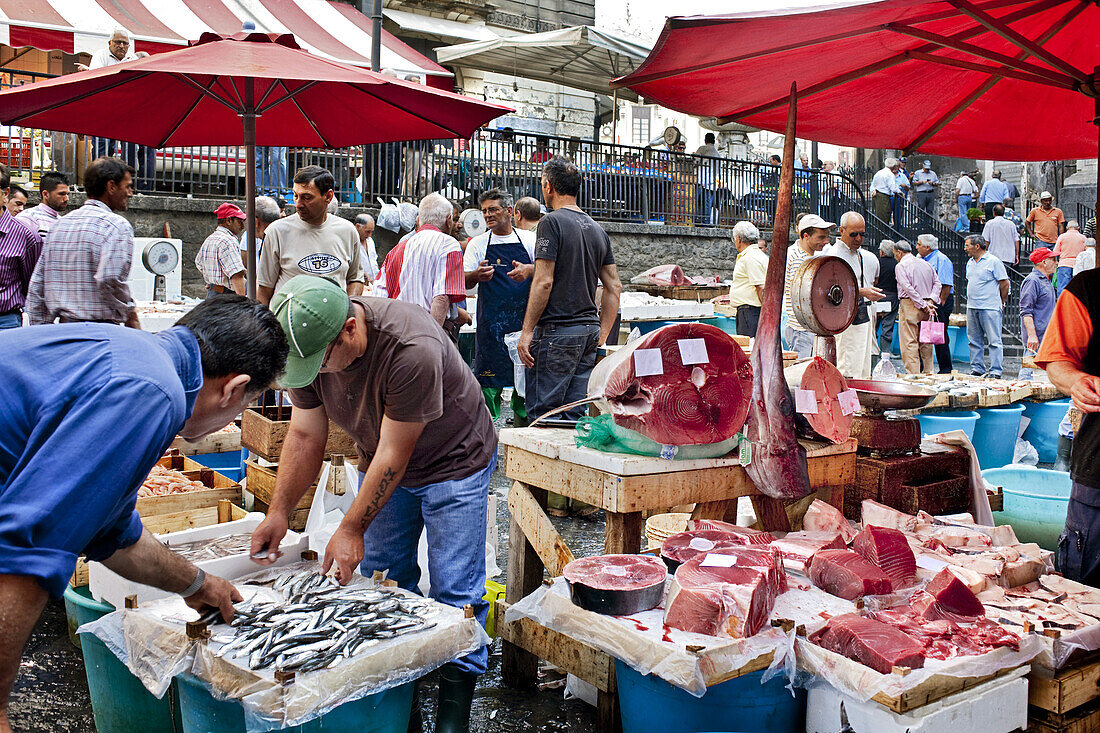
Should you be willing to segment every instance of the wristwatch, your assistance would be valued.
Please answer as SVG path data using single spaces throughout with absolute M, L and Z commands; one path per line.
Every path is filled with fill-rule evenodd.
M 199 568 L 197 574 L 194 580 L 186 589 L 182 590 L 179 594 L 182 598 L 188 598 L 192 596 L 200 590 L 204 583 L 206 578 L 206 574 L 203 569 Z

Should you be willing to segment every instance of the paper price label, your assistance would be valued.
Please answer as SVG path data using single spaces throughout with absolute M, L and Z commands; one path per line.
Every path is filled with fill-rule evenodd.
M 706 347 L 705 340 L 701 338 L 693 339 L 679 339 L 677 342 L 681 357 L 682 364 L 687 365 L 708 363 L 709 359 Z
M 794 390 L 795 406 L 796 413 L 805 414 L 817 414 L 818 410 L 816 392 L 812 390 L 796 389 Z
M 739 444 L 739 450 L 738 461 L 740 466 L 746 466 L 750 464 L 752 459 L 752 442 L 746 439 L 742 439 Z
M 719 567 L 728 568 L 737 565 L 737 555 L 707 554 L 700 563 L 700 567 Z
M 843 414 L 848 415 L 853 414 L 860 409 L 860 405 L 856 391 L 852 389 L 848 389 L 838 394 L 838 400 Z
M 660 349 L 639 349 L 634 351 L 633 355 L 635 374 L 638 377 L 663 375 L 663 361 Z

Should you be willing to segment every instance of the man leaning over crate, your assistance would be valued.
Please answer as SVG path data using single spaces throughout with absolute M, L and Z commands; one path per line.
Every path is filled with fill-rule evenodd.
M 456 347 L 429 312 L 419 305 L 392 299 L 347 295 L 342 288 L 323 278 L 299 276 L 288 281 L 272 300 L 272 308 L 292 345 L 283 386 L 290 389 L 294 409 L 267 518 L 253 533 L 252 556 L 263 555 L 286 535 L 288 516 L 321 470 L 330 419 L 355 440 L 359 456 L 361 490 L 326 549 L 323 570 L 336 566 L 337 580 L 346 585 L 358 565 L 365 576 L 383 570 L 404 589 L 416 592 L 421 572 L 417 562 L 417 547 L 422 528 L 427 530 L 430 597 L 454 607 L 472 606 L 484 625 L 488 604 L 484 601 L 486 520 L 489 480 L 496 463 L 496 433 L 478 383 Z M 487 670 L 487 647 L 442 667 L 435 730 L 439 733 L 467 732 L 476 677 Z M 279 554 L 267 552 L 265 562 L 273 562 Z
M 239 296 L 227 295 L 203 302 L 168 330 L 154 334 L 108 324 L 76 323 L 0 331 L 0 732 L 8 732 L 7 701 L 19 665 L 22 649 L 49 596 L 61 597 L 81 553 L 131 580 L 180 594 L 192 608 L 217 607 L 228 621 L 240 596 L 227 580 L 206 575 L 187 560 L 173 553 L 146 532 L 135 509 L 136 495 L 146 476 L 177 434 L 192 442 L 223 427 L 279 375 L 286 361 L 287 341 L 274 316 L 262 305 Z

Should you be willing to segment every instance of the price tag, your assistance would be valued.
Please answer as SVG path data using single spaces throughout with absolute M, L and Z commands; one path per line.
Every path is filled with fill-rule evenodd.
M 716 547 L 713 541 L 700 537 L 695 537 L 690 540 L 689 545 L 690 548 L 701 552 L 708 552 Z
M 752 444 L 749 440 L 742 438 L 739 444 L 739 453 L 738 457 L 739 465 L 746 466 L 750 464 L 752 459 Z
M 794 390 L 795 406 L 796 413 L 805 414 L 818 414 L 816 391 L 810 390 L 796 389 Z
M 838 394 L 838 400 L 843 414 L 848 415 L 853 414 L 861 408 L 858 399 L 857 392 L 851 388 Z
M 948 563 L 939 559 L 923 554 L 921 554 L 916 557 L 916 563 L 917 567 L 935 572 L 938 572 L 948 565 Z
M 663 375 L 663 361 L 660 349 L 636 349 L 633 354 L 635 374 L 638 377 Z
M 700 563 L 700 567 L 717 567 L 728 568 L 737 565 L 737 555 L 711 554 L 707 554 Z
M 677 342 L 681 356 L 681 360 L 684 365 L 699 364 L 704 364 L 709 362 L 705 341 L 702 337 L 693 339 L 679 339 Z

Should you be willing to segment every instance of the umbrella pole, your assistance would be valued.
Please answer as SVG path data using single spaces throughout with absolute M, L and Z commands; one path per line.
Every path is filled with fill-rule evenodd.
M 1098 137 L 1097 181 L 1097 189 L 1094 213 L 1094 219 L 1100 224 L 1100 89 L 1094 85 L 1094 110 L 1095 116 L 1093 122 L 1097 125 Z M 1100 84 L 1100 66 L 1097 66 L 1094 70 L 1093 78 L 1097 80 L 1096 84 Z M 1100 226 L 1094 227 L 1094 236 L 1099 233 Z M 1084 222 L 1078 222 L 1083 229 L 1085 224 Z
M 243 134 L 246 157 L 245 188 L 246 233 L 247 253 L 247 295 L 255 299 L 257 295 L 257 262 L 255 212 L 256 183 L 255 179 L 256 157 L 255 141 L 256 137 L 255 123 L 256 119 L 253 80 L 249 79 L 245 87 L 245 99 L 247 111 L 243 115 Z

